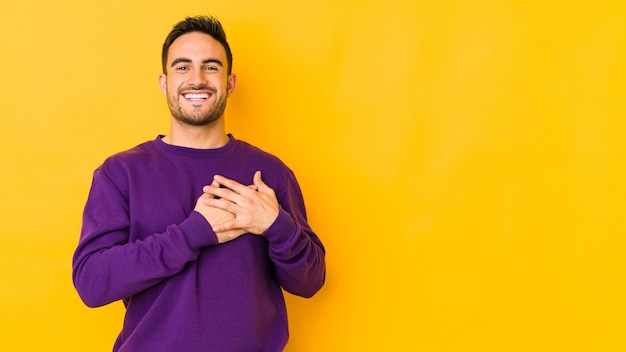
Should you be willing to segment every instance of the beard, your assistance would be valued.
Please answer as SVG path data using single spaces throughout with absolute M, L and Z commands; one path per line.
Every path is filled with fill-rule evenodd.
M 201 90 L 207 90 L 211 91 L 216 100 L 206 111 L 203 111 L 195 109 L 190 111 L 184 111 L 179 101 L 180 94 L 171 94 L 168 90 L 167 97 L 168 105 L 172 115 L 177 121 L 190 126 L 196 126 L 196 127 L 209 125 L 218 120 L 224 113 L 227 100 L 226 95 L 217 95 L 217 91 L 212 88 L 203 86 L 196 89 Z

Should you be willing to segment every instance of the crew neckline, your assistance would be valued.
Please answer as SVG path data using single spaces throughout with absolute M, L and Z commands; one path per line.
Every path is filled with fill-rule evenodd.
M 218 156 L 227 154 L 236 148 L 238 142 L 233 135 L 229 133 L 227 143 L 223 146 L 216 148 L 202 149 L 179 146 L 168 144 L 161 139 L 166 135 L 159 134 L 153 142 L 156 147 L 161 151 L 194 157 Z

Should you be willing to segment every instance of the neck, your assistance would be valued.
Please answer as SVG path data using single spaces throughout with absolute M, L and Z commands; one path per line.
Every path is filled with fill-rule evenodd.
M 165 143 L 173 145 L 197 149 L 213 149 L 223 147 L 228 141 L 228 137 L 225 132 L 225 128 L 222 117 L 220 119 L 209 125 L 205 126 L 191 126 L 183 124 L 173 119 L 171 123 L 170 134 L 167 135 L 162 139 Z

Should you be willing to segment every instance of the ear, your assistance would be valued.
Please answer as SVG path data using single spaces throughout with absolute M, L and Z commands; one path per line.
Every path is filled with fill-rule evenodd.
M 167 96 L 167 76 L 164 74 L 160 74 L 158 78 L 161 91 L 164 96 Z
M 236 81 L 236 75 L 234 74 L 230 74 L 227 80 L 227 86 L 228 96 L 230 96 L 234 90 L 235 89 Z

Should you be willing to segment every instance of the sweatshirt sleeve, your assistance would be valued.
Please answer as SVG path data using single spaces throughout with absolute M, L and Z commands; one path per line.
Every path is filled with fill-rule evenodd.
M 120 188 L 104 171 L 98 169 L 95 173 L 83 215 L 83 225 L 79 242 L 73 258 L 72 271 L 73 282 L 82 300 L 87 306 L 96 307 L 129 297 L 159 283 L 164 279 L 181 271 L 188 262 L 196 260 L 202 247 L 217 244 L 217 238 L 208 223 L 201 214 L 194 211 L 180 223 L 170 225 L 161 233 L 150 234 L 137 241 L 129 241 L 130 216 L 127 196 Z
M 324 284 L 326 272 L 325 257 L 325 249 L 321 241 L 308 224 L 302 193 L 293 173 L 290 173 L 286 189 L 279 197 L 280 208 L 278 217 L 264 234 L 269 242 L 269 255 L 274 264 L 278 278 L 283 288 L 290 293 L 307 298 L 312 297 Z

